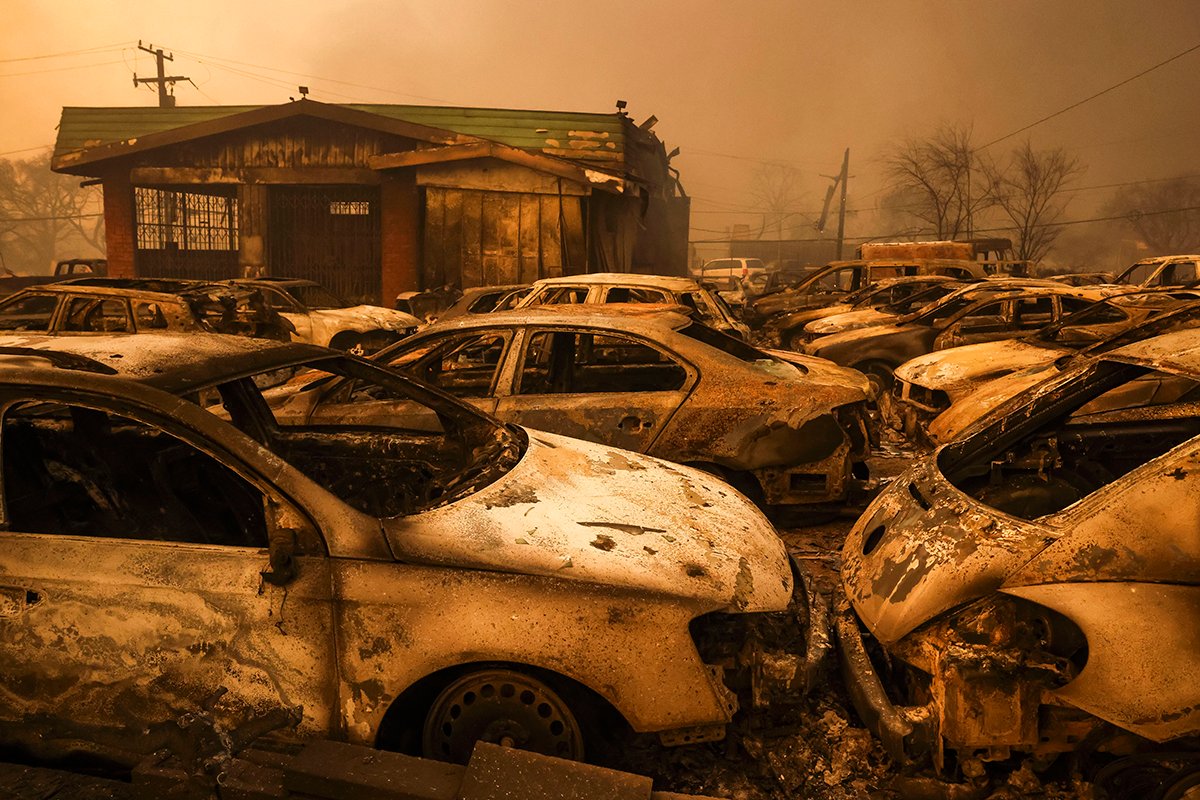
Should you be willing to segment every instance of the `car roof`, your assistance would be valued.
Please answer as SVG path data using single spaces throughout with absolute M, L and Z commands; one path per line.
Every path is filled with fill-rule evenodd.
M 546 285 L 552 286 L 561 285 L 624 285 L 656 288 L 679 291 L 696 290 L 700 285 L 693 279 L 685 277 L 635 273 L 589 273 L 579 275 L 540 279 L 533 284 L 534 288 Z
M 682 328 L 692 321 L 684 307 L 670 304 L 631 304 L 572 304 L 541 306 L 454 318 L 432 324 L 418 334 L 456 329 L 469 329 L 491 327 L 513 327 L 533 325 L 553 325 L 603 327 L 651 336 Z
M 0 335 L 0 380 L 5 359 L 18 359 L 23 367 L 41 351 L 51 351 L 89 360 L 100 368 L 87 368 L 83 362 L 74 368 L 92 372 L 107 372 L 144 383 L 174 394 L 181 394 L 230 379 L 337 354 L 327 349 L 311 345 L 217 334 L 177 333 L 148 333 L 133 335 L 63 337 Z
M 317 282 L 305 279 L 271 276 L 262 276 L 254 278 L 239 278 L 231 279 L 231 283 L 246 284 L 259 284 L 281 286 L 287 285 L 294 286 L 298 285 L 317 286 L 322 285 Z
M 1101 359 L 1125 361 L 1187 375 L 1200 379 L 1200 328 L 1188 328 L 1167 333 L 1123 346 L 1102 355 Z
M 27 288 L 28 292 L 81 293 L 119 297 L 142 297 L 151 299 L 178 298 L 182 295 L 207 287 L 222 288 L 221 284 L 212 282 L 165 279 L 132 279 L 95 277 L 69 280 Z

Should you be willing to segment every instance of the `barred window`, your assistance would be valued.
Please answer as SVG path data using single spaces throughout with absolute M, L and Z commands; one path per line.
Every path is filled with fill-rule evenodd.
M 235 197 L 136 187 L 135 196 L 137 247 L 144 250 L 234 250 L 238 249 L 237 202 Z

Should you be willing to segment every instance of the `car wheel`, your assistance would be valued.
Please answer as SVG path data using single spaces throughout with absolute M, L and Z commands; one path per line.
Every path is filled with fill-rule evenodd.
M 893 371 L 892 367 L 885 363 L 877 361 L 871 361 L 854 365 L 853 368 L 863 373 L 869 380 L 877 403 L 890 392 L 894 381 Z
M 572 712 L 560 696 L 544 683 L 520 672 L 499 669 L 470 672 L 458 678 L 440 692 L 429 709 L 423 728 L 422 749 L 426 757 L 458 763 L 467 763 L 477 740 L 568 759 L 582 760 L 584 752 L 582 731 Z

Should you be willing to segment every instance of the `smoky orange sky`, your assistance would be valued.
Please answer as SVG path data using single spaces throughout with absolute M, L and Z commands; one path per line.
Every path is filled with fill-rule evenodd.
M 1116 83 L 1200 41 L 1200 3 L 1195 0 L 893 0 L 889 2 L 748 0 L 743 2 L 616 0 L 600 3 L 489 0 L 294 2 L 3 0 L 0 30 L 0 154 L 19 158 L 50 142 L 63 105 L 155 105 L 153 90 L 132 87 L 131 74 L 152 75 L 153 59 L 135 49 L 138 38 L 175 52 L 169 71 L 195 80 L 175 87 L 179 105 L 282 103 L 305 83 L 316 100 L 469 105 L 609 112 L 623 98 L 636 121 L 656 114 L 658 135 L 682 152 L 675 162 L 694 201 L 693 238 L 704 238 L 734 222 L 755 222 L 750 185 L 763 160 L 787 162 L 804 175 L 807 205 L 817 208 L 846 147 L 851 147 L 850 206 L 868 210 L 881 195 L 880 157 L 893 142 L 947 123 L 972 123 L 979 142 L 996 138 Z M 1087 164 L 1067 216 L 1087 215 L 1112 192 L 1109 184 L 1200 172 L 1196 133 L 1200 122 L 1200 55 L 1200 50 L 1028 132 L 1036 147 L 1065 146 Z M 851 219 L 849 234 L 865 235 L 874 221 L 866 213 Z M 994 146 L 1009 148 L 1024 136 Z

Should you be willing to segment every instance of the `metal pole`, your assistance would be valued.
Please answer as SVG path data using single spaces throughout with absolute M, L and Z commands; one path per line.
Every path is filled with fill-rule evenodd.
M 848 166 L 850 149 L 846 148 L 840 176 L 841 193 L 840 198 L 839 216 L 837 238 L 837 260 L 843 260 L 844 232 L 844 228 L 847 199 Z

